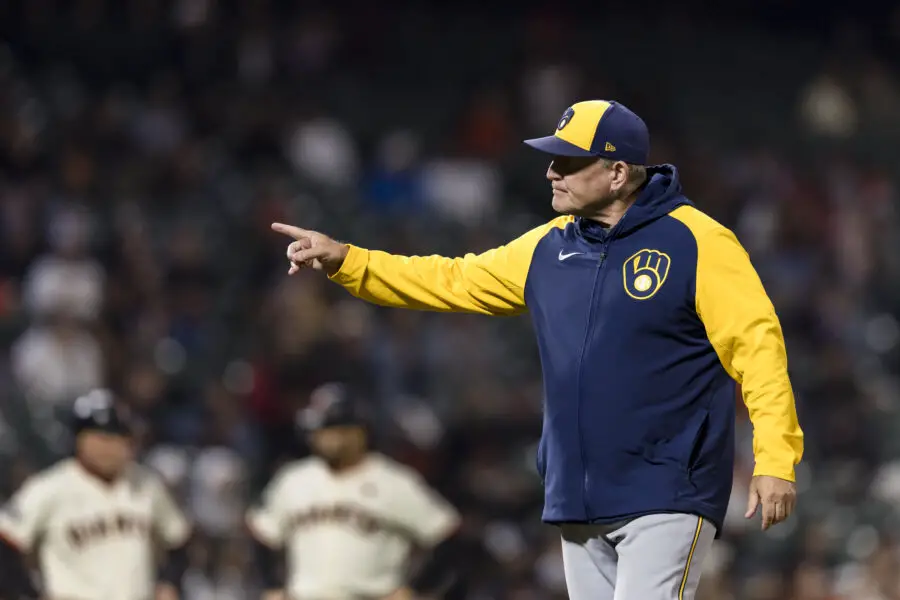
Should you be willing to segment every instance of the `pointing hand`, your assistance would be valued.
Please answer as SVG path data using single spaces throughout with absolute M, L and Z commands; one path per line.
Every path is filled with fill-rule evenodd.
M 292 275 L 304 267 L 310 267 L 316 270 L 323 270 L 330 276 L 339 270 L 348 252 L 348 246 L 338 242 L 321 233 L 289 225 L 278 223 L 273 223 L 271 228 L 275 231 L 291 237 L 294 241 L 289 244 L 286 254 L 288 259 L 291 263 L 288 274 Z

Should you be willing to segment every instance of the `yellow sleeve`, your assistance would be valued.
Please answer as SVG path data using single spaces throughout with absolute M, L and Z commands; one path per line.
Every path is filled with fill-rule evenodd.
M 477 313 L 491 315 L 514 315 L 525 311 L 524 288 L 533 253 L 540 239 L 555 227 L 564 227 L 572 217 L 560 217 L 536 228 L 507 244 L 477 255 L 469 254 L 459 258 L 449 258 L 440 256 L 410 257 L 363 249 L 352 245 L 340 270 L 330 277 L 357 297 L 379 305 L 432 311 Z
M 803 451 L 803 434 L 799 426 L 792 387 L 788 376 L 786 351 L 781 327 L 773 306 L 746 252 L 732 232 L 722 227 L 715 227 L 699 236 L 696 293 L 697 310 L 709 337 L 727 371 L 742 387 L 743 396 L 754 429 L 753 448 L 756 461 L 754 475 L 766 475 L 794 481 L 794 467 L 800 461 Z

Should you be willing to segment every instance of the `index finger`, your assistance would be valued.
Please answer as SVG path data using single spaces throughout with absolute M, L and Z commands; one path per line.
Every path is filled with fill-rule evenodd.
M 304 237 L 309 237 L 310 231 L 294 226 L 280 223 L 272 223 L 271 228 L 275 231 L 283 234 L 298 240 Z

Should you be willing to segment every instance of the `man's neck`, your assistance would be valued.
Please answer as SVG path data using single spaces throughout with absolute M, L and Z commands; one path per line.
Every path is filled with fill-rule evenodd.
M 76 457 L 75 460 L 76 464 L 88 475 L 99 482 L 106 485 L 112 486 L 120 479 L 123 473 L 104 473 L 86 461 L 82 460 L 80 457 Z
M 342 475 L 354 471 L 363 465 L 368 457 L 368 452 L 363 452 L 359 453 L 355 453 L 336 461 L 329 461 L 328 464 L 332 472 L 338 475 Z
M 627 211 L 635 202 L 637 198 L 637 193 L 633 193 L 624 199 L 614 201 L 600 209 L 593 215 L 586 215 L 585 218 L 595 221 L 610 229 L 614 227 L 622 218 Z

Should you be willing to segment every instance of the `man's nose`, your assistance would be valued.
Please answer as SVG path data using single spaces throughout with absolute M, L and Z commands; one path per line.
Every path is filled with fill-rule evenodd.
M 555 163 L 551 162 L 547 169 L 546 176 L 547 180 L 554 181 L 559 180 L 563 177 L 554 169 L 554 164 Z

